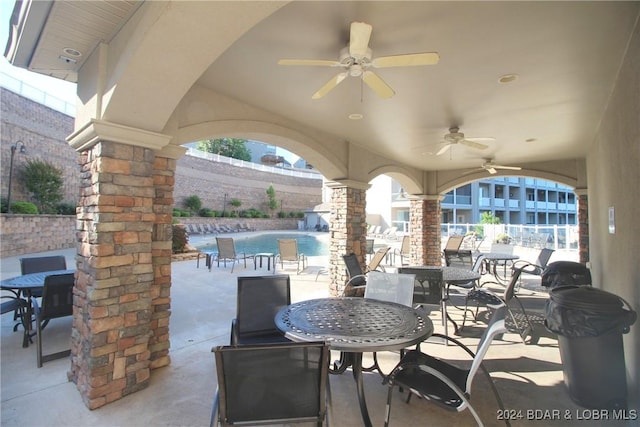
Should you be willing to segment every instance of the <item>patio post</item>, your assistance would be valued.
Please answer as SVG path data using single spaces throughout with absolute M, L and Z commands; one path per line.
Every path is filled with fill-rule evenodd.
M 329 267 L 330 287 L 330 295 L 335 296 L 342 295 L 348 278 L 342 256 L 351 253 L 355 253 L 364 269 L 366 253 L 366 191 L 370 184 L 353 181 L 340 181 L 326 184 L 332 190 L 331 197 L 330 230 L 331 235 L 330 242 Z
M 151 369 L 168 364 L 168 337 L 171 233 L 168 215 L 172 201 L 174 162 L 156 155 L 171 139 L 164 135 L 100 121 L 93 121 L 68 138 L 70 145 L 80 152 L 80 197 L 77 215 L 77 270 L 74 291 L 74 314 L 71 342 L 71 366 L 68 376 L 76 385 L 86 406 L 92 410 L 147 387 Z
M 440 227 L 441 209 L 441 201 L 445 197 L 441 195 L 423 195 L 419 196 L 413 195 L 408 198 L 410 198 L 410 238 L 411 242 L 410 263 L 413 265 L 441 265 L 441 231 Z
M 579 262 L 585 264 L 590 261 L 589 248 L 589 224 L 588 195 L 586 189 L 577 189 L 576 187 L 575 192 L 578 198 L 578 244 Z

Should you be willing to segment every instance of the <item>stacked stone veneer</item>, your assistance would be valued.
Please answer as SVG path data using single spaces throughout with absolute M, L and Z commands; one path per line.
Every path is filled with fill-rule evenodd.
M 410 262 L 413 265 L 441 265 L 441 230 L 440 225 L 441 211 L 440 198 L 438 196 L 428 199 L 412 199 L 410 202 L 410 243 L 411 247 Z
M 585 264 L 590 261 L 589 244 L 589 227 L 588 204 L 588 198 L 587 194 L 578 194 L 578 226 L 579 240 L 578 244 L 579 252 L 579 262 Z
M 75 382 L 87 406 L 94 409 L 145 387 L 149 382 L 151 368 L 168 364 L 168 330 L 171 234 L 169 230 L 172 183 L 173 179 L 170 161 L 155 158 L 153 150 L 102 141 L 81 155 L 82 178 L 78 217 L 78 265 L 74 298 L 74 318 L 72 331 L 70 379 Z
M 330 294 L 334 296 L 342 296 L 345 292 L 345 287 L 348 277 L 344 267 L 342 256 L 346 254 L 355 253 L 364 271 L 366 251 L 366 189 L 362 189 L 344 186 L 333 186 L 331 196 L 332 209 L 330 216 L 330 229 L 331 235 L 329 257 Z M 347 295 L 351 291 L 347 290 Z

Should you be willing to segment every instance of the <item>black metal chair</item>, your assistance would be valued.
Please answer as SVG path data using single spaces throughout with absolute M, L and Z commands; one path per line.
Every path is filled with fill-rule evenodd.
M 317 426 L 322 426 L 326 420 L 328 426 L 329 392 L 328 368 L 329 364 L 329 346 L 322 342 L 309 342 L 267 345 L 233 346 L 222 346 L 214 348 L 218 385 L 214 401 L 210 426 L 285 424 L 303 422 L 316 422 Z
M 4 300 L 0 305 L 1 314 L 10 313 L 14 313 L 14 320 L 20 320 L 20 322 L 14 326 L 14 331 L 16 330 L 18 325 L 22 324 L 26 329 L 26 318 L 28 306 L 28 302 L 24 299 L 20 297 L 18 293 L 10 290 L 6 290 L 7 294 L 1 295 L 0 298 Z
M 268 276 L 257 276 L 237 277 L 237 309 L 236 318 L 232 319 L 230 344 L 235 346 L 240 345 L 267 343 L 290 342 L 275 325 L 274 317 L 281 308 L 291 303 L 290 284 L 290 275 L 270 275 Z
M 344 289 L 344 296 L 352 296 L 352 294 L 363 295 L 363 291 L 366 286 L 366 275 L 371 271 L 378 271 L 385 272 L 384 266 L 380 265 L 390 250 L 390 247 L 385 247 L 377 250 L 371 260 L 363 271 L 357 256 L 353 253 L 347 255 L 343 255 L 343 260 L 349 277 Z
M 19 260 L 22 275 L 49 271 L 66 270 L 66 260 L 64 256 L 60 255 L 54 256 L 35 257 L 21 258 Z M 38 289 L 39 290 L 31 290 L 29 295 L 21 295 L 27 297 L 27 303 L 30 303 L 30 298 L 38 298 L 42 297 L 42 291 Z M 13 330 L 16 331 L 18 327 L 22 322 L 23 326 L 26 319 L 22 319 L 21 323 L 15 323 Z M 14 311 L 14 320 L 19 319 L 19 314 Z
M 509 330 L 519 333 L 524 343 L 534 344 L 538 341 L 539 337 L 536 332 L 533 320 L 535 320 L 542 325 L 544 319 L 540 316 L 535 316 L 531 313 L 527 313 L 524 306 L 516 294 L 521 274 L 526 271 L 532 271 L 537 267 L 532 264 L 521 264 L 517 267 L 512 267 L 512 274 L 509 283 L 501 296 L 497 295 L 491 291 L 486 289 L 476 289 L 468 292 L 465 298 L 465 305 L 463 321 L 459 331 L 463 329 L 465 324 L 469 301 L 476 301 L 476 307 L 474 320 L 477 320 L 479 305 L 484 305 L 493 310 L 495 310 L 504 306 L 509 315 L 507 326 Z M 520 311 L 511 310 L 512 300 L 518 304 Z M 531 337 L 527 343 L 527 336 Z
M 416 350 L 408 351 L 387 378 L 389 388 L 385 421 L 385 426 L 389 426 L 393 389 L 396 385 L 401 389 L 410 390 L 406 401 L 409 402 L 411 395 L 415 394 L 422 398 L 450 411 L 461 412 L 468 408 L 479 426 L 483 425 L 479 415 L 470 403 L 470 399 L 472 382 L 479 369 L 483 370 L 491 386 L 499 406 L 503 408 L 502 401 L 489 373 L 482 363 L 492 341 L 497 336 L 506 332 L 505 321 L 506 307 L 502 307 L 494 312 L 488 327 L 484 332 L 478 346 L 476 354 L 458 340 L 439 334 L 432 335 L 449 340 L 464 349 L 474 359 L 468 369 L 464 369 Z
M 43 289 L 41 307 L 34 298 L 33 305 L 35 318 L 37 342 L 37 367 L 42 367 L 43 363 L 49 361 L 69 356 L 70 350 L 66 350 L 55 353 L 44 355 L 42 347 L 42 335 L 44 324 L 51 319 L 59 318 L 73 315 L 73 296 L 74 276 L 73 272 L 68 274 L 52 275 L 46 277 Z

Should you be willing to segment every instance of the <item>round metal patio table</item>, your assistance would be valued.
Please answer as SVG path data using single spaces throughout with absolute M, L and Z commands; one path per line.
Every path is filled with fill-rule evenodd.
M 506 275 L 507 271 L 507 263 L 519 259 L 518 255 L 507 253 L 490 252 L 488 253 L 482 253 L 486 267 L 487 265 L 487 271 L 493 275 L 499 283 L 503 284 L 507 279 Z M 497 268 L 497 263 L 503 260 L 504 264 L 503 263 L 504 270 L 501 278 Z
M 424 340 L 433 334 L 433 325 L 426 313 L 414 308 L 395 303 L 357 297 L 315 299 L 298 302 L 282 308 L 275 316 L 275 322 L 278 328 L 285 333 L 286 337 L 294 341 L 324 341 L 330 344 L 331 348 L 345 353 L 346 357 L 345 362 L 338 371 L 342 372 L 351 364 L 357 389 L 361 413 L 365 426 L 372 426 L 368 412 L 364 391 L 362 373 L 362 353 L 403 349 Z

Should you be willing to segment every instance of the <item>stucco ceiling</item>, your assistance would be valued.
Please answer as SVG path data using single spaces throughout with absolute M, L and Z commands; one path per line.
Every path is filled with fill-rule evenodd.
M 558 159 L 582 158 L 594 138 L 640 12 L 640 2 L 304 2 L 289 3 L 251 29 L 213 63 L 197 82 L 216 91 L 330 133 L 396 161 L 429 171 L 481 166 L 485 157 L 506 165 Z M 438 65 L 378 69 L 374 71 L 397 92 L 391 99 L 381 99 L 357 78 L 350 77 L 320 100 L 310 96 L 341 70 L 329 67 L 281 66 L 276 61 L 285 58 L 338 60 L 339 51 L 349 43 L 349 28 L 351 21 L 364 21 L 374 26 L 370 42 L 374 57 L 417 52 L 439 52 L 440 58 Z M 109 38 L 139 5 L 121 1 L 120 6 L 109 11 L 109 20 L 105 21 L 105 9 L 88 11 L 94 2 L 87 2 L 83 9 L 72 8 L 58 1 L 49 15 L 49 28 L 68 26 L 72 17 L 111 23 L 97 33 L 90 24 L 75 28 L 73 38 L 84 41 L 87 48 Z M 437 146 L 452 125 L 469 137 L 492 137 L 487 150 L 479 151 L 458 144 L 443 156 L 436 156 Z M 61 48 L 42 37 L 28 66 L 46 73 L 59 58 L 45 53 Z M 516 73 L 518 79 L 508 84 L 499 83 L 500 76 Z M 362 120 L 349 120 L 351 113 L 363 114 Z

